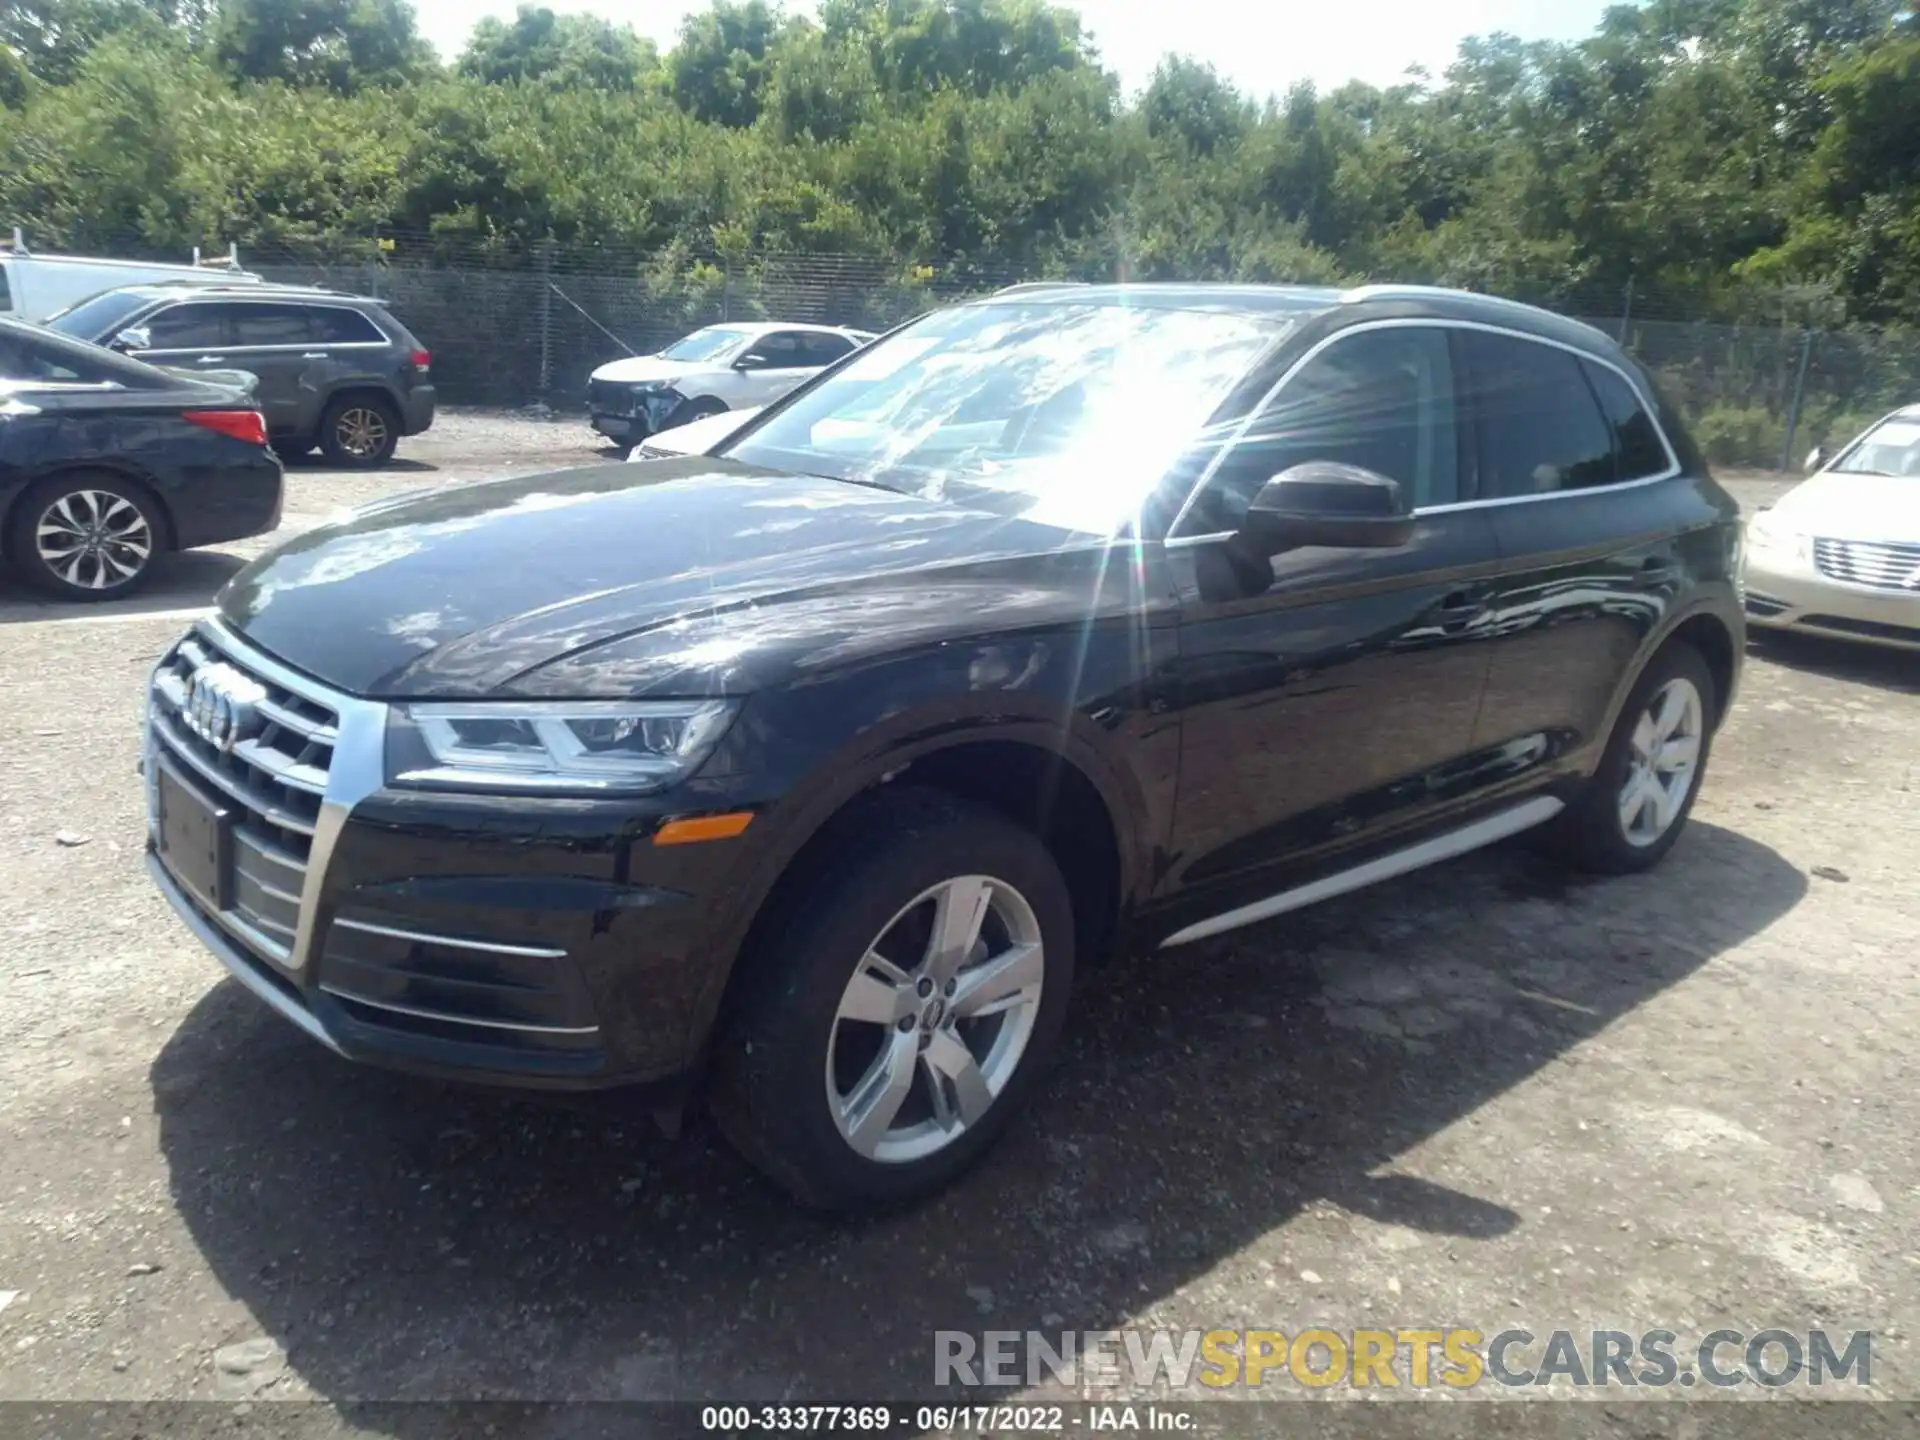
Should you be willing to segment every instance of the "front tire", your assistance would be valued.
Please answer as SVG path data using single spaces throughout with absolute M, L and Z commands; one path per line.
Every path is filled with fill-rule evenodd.
M 328 462 L 339 468 L 373 468 L 387 463 L 396 451 L 401 421 L 394 406 L 383 397 L 368 395 L 347 395 L 332 402 L 322 417 L 319 433 L 319 444 Z
M 122 598 L 145 585 L 164 547 L 165 525 L 156 502 L 142 486 L 104 472 L 77 471 L 42 479 L 16 501 L 5 538 L 8 556 L 27 582 L 43 592 L 68 600 L 98 602 Z
M 847 1212 L 910 1202 L 942 1188 L 982 1156 L 1026 1102 L 1056 1045 L 1067 1007 L 1073 968 L 1073 912 L 1066 882 L 1040 839 L 995 813 L 933 792 L 908 790 L 876 797 L 841 833 L 830 864 L 809 870 L 764 936 L 760 952 L 745 957 L 736 1005 L 716 1053 L 715 1115 L 724 1133 L 747 1158 L 807 1205 Z
M 1621 874 L 1648 870 L 1666 856 L 1684 828 L 1706 770 L 1719 701 L 1711 670 L 1695 648 L 1677 639 L 1664 646 L 1647 665 L 1621 711 L 1600 765 L 1574 804 L 1555 821 L 1550 837 L 1562 856 L 1577 867 L 1601 873 Z

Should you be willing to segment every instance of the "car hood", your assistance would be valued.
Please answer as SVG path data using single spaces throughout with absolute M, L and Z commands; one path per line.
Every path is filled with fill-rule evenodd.
M 1769 514 L 1800 532 L 1821 537 L 1887 543 L 1920 543 L 1920 477 L 1893 477 L 1824 472 L 1801 483 L 1776 504 Z
M 1101 590 L 1103 539 L 1020 518 L 838 481 L 754 468 L 722 458 L 689 457 L 636 466 L 619 463 L 415 493 L 361 509 L 296 537 L 237 573 L 217 598 L 222 619 L 264 649 L 337 689 L 380 699 L 520 695 L 620 698 L 641 694 L 745 693 L 780 669 L 966 633 L 1010 615 L 1025 624 L 1089 612 Z
M 607 363 L 595 369 L 590 376 L 591 380 L 630 383 L 657 381 L 673 381 L 692 374 L 709 372 L 717 367 L 707 363 L 668 360 L 657 356 L 635 356 Z

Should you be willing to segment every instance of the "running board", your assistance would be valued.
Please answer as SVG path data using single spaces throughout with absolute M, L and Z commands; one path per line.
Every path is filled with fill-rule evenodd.
M 1203 939 L 1282 914 L 1478 849 L 1544 822 L 1565 808 L 1560 800 L 1543 795 L 1449 833 L 1190 925 L 1161 942 L 1163 949 Z

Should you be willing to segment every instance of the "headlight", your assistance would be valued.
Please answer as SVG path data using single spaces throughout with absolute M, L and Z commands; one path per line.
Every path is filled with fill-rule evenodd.
M 1777 555 L 1790 555 L 1795 561 L 1805 562 L 1810 560 L 1811 552 L 1810 538 L 1791 529 L 1769 513 L 1763 511 L 1753 516 L 1747 523 L 1746 534 L 1749 551 Z
M 583 794 L 640 793 L 662 789 L 692 774 L 719 743 L 737 709 L 738 701 L 712 699 L 658 702 L 428 703 L 394 707 L 388 735 L 388 773 L 399 784 Z

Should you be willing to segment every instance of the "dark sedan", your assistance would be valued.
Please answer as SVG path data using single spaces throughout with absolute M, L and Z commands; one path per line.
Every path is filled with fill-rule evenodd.
M 163 553 L 266 533 L 278 526 L 282 501 L 282 468 L 267 445 L 266 422 L 245 389 L 167 371 L 24 322 L 0 318 L 0 528 L 7 562 L 27 583 L 56 596 L 80 600 L 118 599 L 144 584 Z

